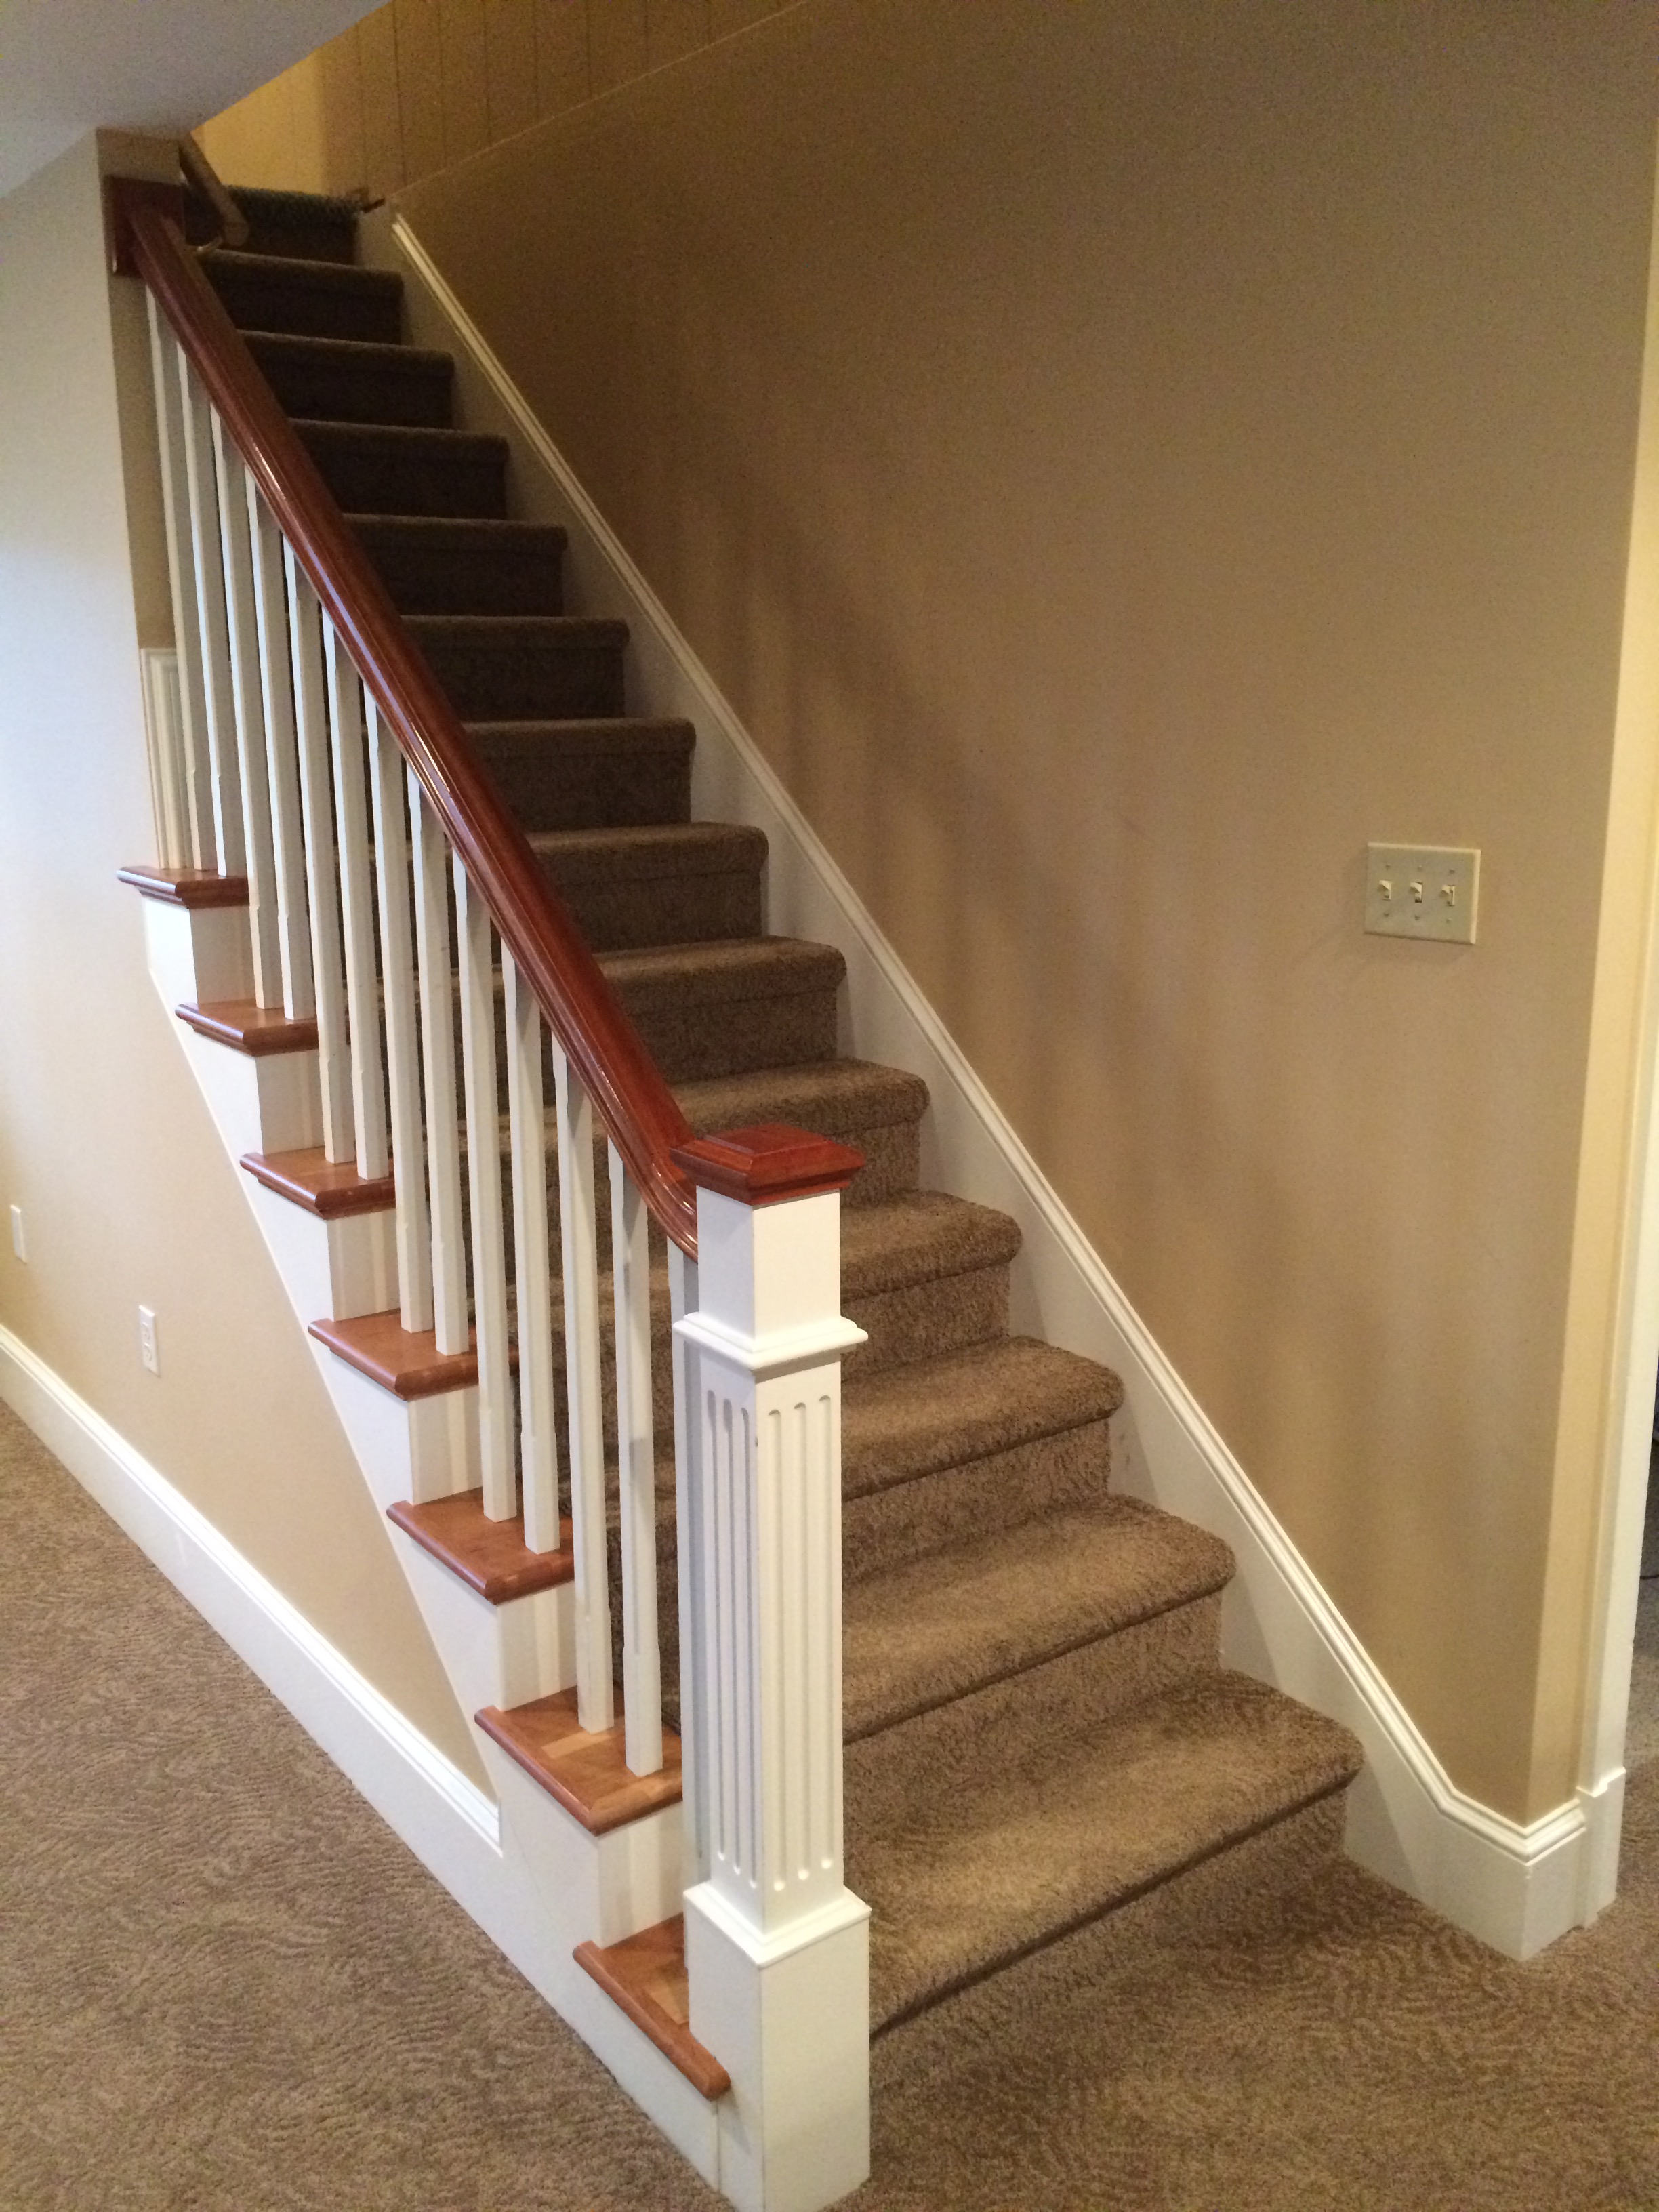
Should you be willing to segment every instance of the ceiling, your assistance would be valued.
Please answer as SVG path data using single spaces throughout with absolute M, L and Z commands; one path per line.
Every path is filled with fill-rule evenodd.
M 173 136 L 194 127 L 284 70 L 369 11 L 377 0 L 0 0 L 0 194 L 9 191 L 86 133 L 101 125 Z

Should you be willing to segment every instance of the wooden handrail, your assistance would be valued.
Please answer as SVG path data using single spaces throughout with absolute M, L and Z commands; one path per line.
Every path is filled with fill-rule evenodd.
M 188 133 L 179 143 L 179 163 L 187 179 L 209 205 L 219 227 L 219 242 L 234 250 L 240 250 L 246 245 L 250 234 L 249 223 L 196 139 Z
M 575 1071 L 653 1217 L 688 1256 L 696 1255 L 695 1187 L 670 1155 L 692 1138 L 690 1125 L 614 989 L 474 754 L 454 710 L 395 609 L 389 594 L 185 240 L 181 226 L 155 185 L 109 180 L 114 264 L 149 285 L 423 790 Z

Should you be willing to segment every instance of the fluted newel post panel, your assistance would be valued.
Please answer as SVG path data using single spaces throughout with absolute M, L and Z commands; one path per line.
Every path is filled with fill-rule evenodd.
M 721 2108 L 721 2187 L 744 2212 L 818 2212 L 864 2179 L 869 2161 L 868 1907 L 843 1884 L 841 1509 L 841 1360 L 864 1336 L 840 1311 L 840 1194 L 863 1163 L 856 1152 L 795 1128 L 770 1125 L 690 1143 L 672 1155 L 697 1185 L 697 1305 L 675 1325 L 686 1357 L 688 1512 L 695 1603 L 681 1630 L 698 1814 L 699 1878 L 684 1895 L 691 2032 L 726 2065 L 734 2086 Z

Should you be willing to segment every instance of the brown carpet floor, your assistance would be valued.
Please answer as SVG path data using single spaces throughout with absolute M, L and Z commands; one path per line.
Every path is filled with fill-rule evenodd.
M 688 2212 L 718 2203 L 254 1680 L 3 1407 L 0 1411 L 0 2204 L 7 2208 L 468 2212 Z M 1211 1948 L 1143 1946 L 1098 1984 L 1035 2006 L 1017 2048 L 943 2033 L 940 2017 L 878 2053 L 875 2178 L 848 2204 L 879 2212 L 1578 2212 L 1659 2209 L 1659 1766 L 1632 1783 L 1623 1895 L 1602 1921 L 1525 1967 L 1500 1960 L 1345 1863 L 1247 1933 Z

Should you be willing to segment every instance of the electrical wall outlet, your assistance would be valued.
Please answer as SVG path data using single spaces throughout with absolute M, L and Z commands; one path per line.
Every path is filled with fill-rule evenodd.
M 140 1357 L 144 1368 L 154 1375 L 159 1376 L 160 1370 L 155 1311 L 142 1304 L 138 1309 Z
M 1480 854 L 1479 849 L 1375 845 L 1368 846 L 1364 927 L 1367 933 L 1474 945 L 1476 938 Z
M 23 1212 L 20 1206 L 14 1204 L 9 1207 L 11 1242 L 15 1257 L 21 1261 L 27 1261 L 27 1254 Z

